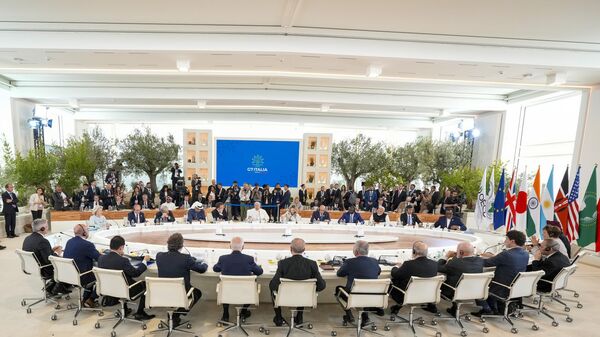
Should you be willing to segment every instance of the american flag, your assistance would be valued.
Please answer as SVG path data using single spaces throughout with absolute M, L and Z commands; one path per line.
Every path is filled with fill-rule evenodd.
M 578 199 L 579 195 L 580 167 L 579 167 L 573 184 L 570 193 L 568 197 L 568 212 L 567 231 L 566 235 L 569 241 L 578 240 L 579 224 L 579 206 Z

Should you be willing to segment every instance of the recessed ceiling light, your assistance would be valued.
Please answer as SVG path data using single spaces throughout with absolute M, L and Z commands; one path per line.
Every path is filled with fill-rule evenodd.
M 328 112 L 330 109 L 330 105 L 328 104 L 322 104 L 321 107 L 321 112 Z
M 207 101 L 205 100 L 198 100 L 197 103 L 197 107 L 200 109 L 205 109 L 207 104 Z
M 555 73 L 551 73 L 546 76 L 546 83 L 551 86 L 556 86 L 564 84 L 567 82 L 567 73 L 565 72 L 559 72 Z
M 367 72 L 367 76 L 372 78 L 380 76 L 382 72 L 382 68 L 383 67 L 379 66 L 372 65 L 368 67 Z
M 69 99 L 68 103 L 71 108 L 75 109 L 79 109 L 79 103 L 77 99 Z
M 176 65 L 177 65 L 177 69 L 181 72 L 188 72 L 190 69 L 190 61 L 188 60 L 177 60 Z

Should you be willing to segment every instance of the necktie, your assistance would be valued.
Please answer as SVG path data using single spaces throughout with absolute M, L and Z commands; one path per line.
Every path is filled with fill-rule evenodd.
M 352 224 L 353 220 L 353 214 L 350 214 L 350 221 Z
M 412 217 L 411 215 L 407 215 L 408 223 L 408 225 L 412 225 Z
M 139 214 L 136 214 L 136 223 L 137 223 L 141 222 L 139 220 Z

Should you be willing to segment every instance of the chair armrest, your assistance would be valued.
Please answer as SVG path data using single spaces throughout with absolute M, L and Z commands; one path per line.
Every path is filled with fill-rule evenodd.
M 555 282 L 543 279 L 541 279 L 537 282 L 545 282 L 549 284 L 553 284 Z
M 44 268 L 51 267 L 52 265 L 53 264 L 48 264 L 46 265 L 40 266 L 40 270 Z
M 130 289 L 137 285 L 137 284 L 141 284 L 139 283 L 143 282 L 143 280 L 140 280 L 130 285 L 129 286 L 128 288 Z
M 259 284 L 257 284 L 257 293 L 260 294 L 261 290 L 261 285 Z
M 392 288 L 397 290 L 403 293 L 404 294 L 406 294 L 405 290 L 402 289 L 394 285 L 392 285 Z
M 92 270 L 90 270 L 86 272 L 80 274 L 80 277 L 84 275 L 88 274 L 92 272 Z
M 511 289 L 512 288 L 506 285 L 495 281 L 491 281 L 491 283 L 493 283 L 497 285 L 501 286 L 507 289 Z
M 192 291 L 196 288 L 191 287 L 189 291 L 187 292 L 187 296 L 188 298 L 191 297 L 192 293 L 194 292 Z
M 456 288 L 451 286 L 445 282 L 443 282 L 443 285 L 453 290 L 456 290 Z

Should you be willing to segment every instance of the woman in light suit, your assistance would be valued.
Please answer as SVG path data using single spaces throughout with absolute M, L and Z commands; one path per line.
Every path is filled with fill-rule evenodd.
M 44 194 L 44 190 L 41 186 L 36 189 L 36 193 L 32 194 L 29 199 L 29 208 L 32 214 L 32 220 L 40 219 L 42 216 L 43 210 L 47 203 Z

